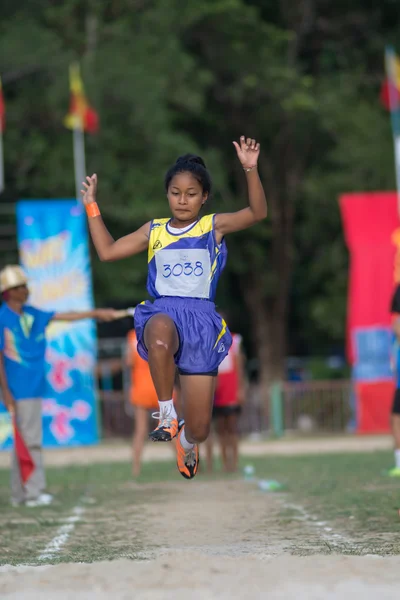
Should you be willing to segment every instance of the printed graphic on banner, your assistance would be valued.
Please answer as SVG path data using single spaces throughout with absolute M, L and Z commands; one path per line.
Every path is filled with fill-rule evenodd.
M 86 221 L 82 206 L 74 200 L 20 201 L 17 206 L 18 239 L 21 263 L 29 278 L 30 297 L 29 304 L 45 310 L 54 310 L 58 312 L 90 310 L 93 306 L 91 276 Z M 94 370 L 96 355 L 96 330 L 93 321 L 87 320 L 73 323 L 54 322 L 47 329 L 46 371 L 47 379 L 47 393 L 43 400 L 44 446 L 92 444 L 98 441 Z M 0 449 L 12 444 L 12 431 L 8 416 L 1 407 L 0 422 Z
M 339 199 L 346 241 L 350 252 L 349 286 L 347 320 L 347 346 L 349 362 L 353 365 L 353 378 L 356 383 L 355 389 L 358 420 L 358 432 L 380 432 L 389 430 L 388 408 L 392 401 L 394 382 L 393 361 L 392 353 L 393 343 L 390 308 L 395 288 L 400 281 L 400 231 L 397 210 L 397 194 L 392 192 L 347 194 Z

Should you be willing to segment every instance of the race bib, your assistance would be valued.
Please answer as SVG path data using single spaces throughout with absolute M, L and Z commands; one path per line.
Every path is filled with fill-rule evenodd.
M 210 288 L 210 276 L 211 266 L 209 253 L 207 249 L 200 249 L 193 248 L 189 249 L 165 249 L 158 251 L 155 255 L 156 268 L 157 272 L 155 286 L 158 293 L 162 296 L 176 296 L 202 298 L 209 298 Z

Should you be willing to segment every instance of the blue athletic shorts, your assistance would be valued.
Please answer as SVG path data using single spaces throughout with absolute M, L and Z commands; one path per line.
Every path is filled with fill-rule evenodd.
M 144 331 L 147 321 L 153 316 L 160 313 L 167 314 L 175 323 L 179 338 L 179 348 L 175 356 L 175 363 L 178 367 L 179 373 L 184 375 L 205 374 L 216 375 L 220 364 L 227 355 L 232 343 L 232 338 L 225 322 L 216 311 L 214 303 L 208 300 L 176 297 L 164 297 L 157 299 L 153 302 L 147 301 L 137 306 L 135 311 L 134 320 L 138 343 L 137 348 L 140 355 L 143 359 L 148 360 L 148 353 L 144 341 Z

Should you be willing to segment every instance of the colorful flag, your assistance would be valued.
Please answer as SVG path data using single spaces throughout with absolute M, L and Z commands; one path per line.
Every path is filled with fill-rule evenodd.
M 383 100 L 387 101 L 387 106 L 390 110 L 393 138 L 395 163 L 396 183 L 398 202 L 398 214 L 400 218 L 400 100 L 399 96 L 400 92 L 400 61 L 392 47 L 387 47 L 385 51 L 385 61 L 387 81 L 386 90 L 383 90 Z M 388 94 L 386 99 L 385 92 Z
M 387 110 L 397 110 L 400 106 L 400 60 L 391 48 L 386 50 L 386 63 L 387 77 L 385 81 L 383 82 L 380 95 L 380 99 L 382 103 Z
M 99 123 L 98 114 L 89 104 L 85 95 L 83 83 L 81 78 L 79 65 L 76 63 L 70 66 L 69 76 L 70 80 L 70 104 L 69 111 L 64 121 L 65 126 L 70 129 L 74 130 L 76 129 L 90 133 L 96 133 L 98 129 Z
M 31 455 L 17 427 L 15 417 L 13 418 L 14 432 L 14 438 L 15 450 L 19 466 L 22 481 L 24 484 L 28 480 L 35 468 L 35 466 Z
M 1 77 L 0 78 L 0 133 L 4 132 L 5 126 L 5 103 L 3 94 L 2 90 L 2 86 Z

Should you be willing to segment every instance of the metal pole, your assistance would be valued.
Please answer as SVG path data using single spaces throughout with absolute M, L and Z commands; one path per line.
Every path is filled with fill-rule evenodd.
M 270 397 L 270 411 L 272 431 L 276 437 L 282 437 L 284 430 L 283 418 L 282 395 L 282 386 L 280 382 L 276 382 L 271 386 Z
M 0 125 L 0 193 L 2 193 L 5 187 L 4 168 L 4 162 L 3 143 L 3 135 L 1 127 L 1 123 Z
M 77 128 L 73 128 L 73 147 L 74 159 L 75 181 L 76 198 L 78 201 L 81 200 L 81 196 L 82 182 L 85 181 L 86 175 L 85 153 L 84 134 L 83 129 Z
M 396 87 L 398 76 L 396 66 L 396 55 L 392 47 L 387 47 L 385 51 L 385 64 L 388 83 L 389 102 L 393 136 L 395 163 L 397 199 L 398 216 L 400 217 L 400 108 L 398 105 L 398 94 L 395 89 Z

